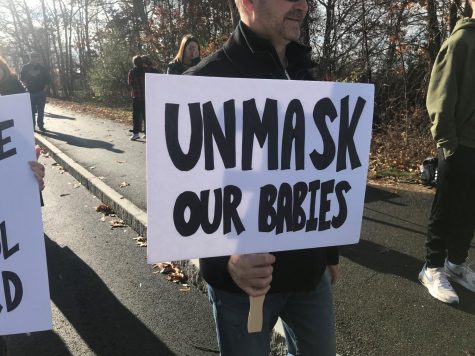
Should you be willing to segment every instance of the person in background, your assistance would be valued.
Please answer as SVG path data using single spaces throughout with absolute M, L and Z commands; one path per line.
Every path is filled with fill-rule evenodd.
M 336 340 L 331 285 L 336 282 L 339 274 L 338 248 L 331 247 L 207 258 L 200 259 L 200 271 L 208 284 L 209 297 L 212 304 L 221 355 L 269 355 L 271 332 L 279 317 L 282 319 L 288 348 L 288 355 L 315 356 L 336 356 Z M 301 25 L 308 11 L 307 0 L 235 0 L 241 20 L 230 38 L 221 49 L 183 74 L 187 75 L 244 78 L 292 80 L 315 80 L 310 71 L 315 65 L 310 59 L 311 49 L 298 43 L 301 33 Z M 261 332 L 248 333 L 247 324 L 250 304 L 249 296 L 256 297 L 266 295 L 263 307 L 263 327 Z M 294 274 L 296 265 L 306 273 Z
M 30 54 L 30 62 L 23 66 L 20 73 L 20 79 L 30 94 L 33 122 L 34 127 L 37 125 L 40 130 L 44 132 L 44 110 L 46 102 L 46 93 L 48 89 L 48 85 L 50 82 L 50 76 L 48 71 L 41 63 L 42 59 L 39 53 L 34 52 Z
M 143 57 L 142 55 L 142 59 L 144 67 L 146 73 L 162 73 L 156 66 L 154 62 L 148 55 L 144 55 Z
M 145 127 L 145 68 L 142 56 L 135 55 L 132 60 L 134 66 L 128 73 L 128 83 L 131 88 L 131 95 L 133 103 L 133 109 L 132 113 L 133 125 L 132 134 L 129 140 L 136 140 L 140 138 L 139 134 L 142 130 L 142 120 Z
M 181 75 L 183 72 L 199 63 L 201 59 L 200 56 L 200 47 L 198 41 L 195 37 L 190 34 L 183 36 L 177 55 L 168 65 L 167 74 Z
M 459 20 L 450 36 L 442 45 L 433 67 L 426 101 L 428 112 L 432 122 L 431 132 L 438 148 L 438 169 L 437 188 L 430 214 L 426 244 L 426 262 L 419 275 L 419 279 L 433 297 L 445 303 L 458 303 L 460 299 L 447 278 L 475 293 L 475 273 L 466 261 L 475 229 L 475 103 L 474 99 L 475 87 L 475 0 L 469 0 L 472 10 L 472 17 Z
M 14 73 L 8 65 L 4 58 L 0 57 L 0 95 L 9 95 L 13 94 L 24 93 L 25 89 Z

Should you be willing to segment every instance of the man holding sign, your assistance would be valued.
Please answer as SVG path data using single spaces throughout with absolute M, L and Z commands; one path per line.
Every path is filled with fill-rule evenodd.
M 200 260 L 200 269 L 209 286 L 210 299 L 213 304 L 221 355 L 268 355 L 270 350 L 270 332 L 280 316 L 283 321 L 290 355 L 335 355 L 336 351 L 332 300 L 330 283 L 335 283 L 338 276 L 338 252 L 336 247 L 330 247 L 268 253 L 236 255 L 222 257 L 204 258 Z M 307 0 L 235 0 L 242 20 L 224 47 L 184 74 L 204 76 L 267 79 L 314 80 L 308 71 L 312 66 L 310 59 L 310 49 L 297 43 L 300 37 L 300 27 L 308 11 Z M 249 333 L 247 327 L 250 304 L 248 296 L 257 297 L 266 295 L 263 313 L 263 326 L 261 332 Z

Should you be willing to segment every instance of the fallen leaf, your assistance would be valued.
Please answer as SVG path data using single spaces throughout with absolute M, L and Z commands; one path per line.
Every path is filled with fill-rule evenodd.
M 163 263 L 159 263 L 152 265 L 152 269 L 153 269 L 157 270 L 152 273 L 158 273 L 167 275 L 167 280 L 171 281 L 175 283 L 180 283 L 185 285 L 186 287 L 185 282 L 187 281 L 187 277 L 181 270 L 177 265 L 171 262 L 161 262 Z
M 103 176 L 99 176 L 98 179 L 103 180 L 106 178 Z
M 63 193 L 65 194 L 60 194 L 60 197 L 63 197 L 71 195 L 70 193 Z
M 117 163 L 121 164 L 126 163 L 126 161 L 122 161 L 118 160 Z
M 73 188 L 75 188 L 75 189 L 80 187 L 82 184 L 81 183 L 78 183 L 74 184 Z
M 130 186 L 131 185 L 127 182 L 125 181 L 121 183 L 120 182 L 119 187 L 123 188 L 124 187 Z
M 123 220 L 117 219 L 119 220 L 114 220 L 110 221 L 111 227 L 111 229 L 118 228 L 127 227 L 127 225 L 123 223 L 125 222 Z
M 110 215 L 112 213 L 112 209 L 108 206 L 107 205 L 102 203 L 95 208 L 96 212 L 100 212 L 105 214 L 106 215 Z

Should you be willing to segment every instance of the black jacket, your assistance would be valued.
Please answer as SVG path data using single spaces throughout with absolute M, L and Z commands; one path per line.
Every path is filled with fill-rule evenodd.
M 185 66 L 182 62 L 177 59 L 175 59 L 168 64 L 167 70 L 167 74 L 171 74 L 180 75 L 184 73 L 187 69 L 192 67 L 198 64 L 201 60 L 201 58 L 196 58 L 191 61 L 191 62 L 190 66 Z
M 20 74 L 20 79 L 24 84 L 30 93 L 37 93 L 43 91 L 50 82 L 50 76 L 48 71 L 45 67 L 40 64 L 36 64 L 28 63 L 22 67 Z
M 185 72 L 186 75 L 272 79 L 288 79 L 286 73 L 279 60 L 276 52 L 271 43 L 260 38 L 241 22 L 223 47 L 214 54 L 204 59 L 196 66 Z M 270 292 L 296 292 L 313 290 L 320 280 L 328 264 L 338 264 L 338 251 L 336 247 L 277 252 L 272 253 L 276 258 Z M 200 268 L 203 278 L 213 287 L 231 292 L 243 292 L 233 281 L 227 270 L 227 264 L 229 256 L 200 259 Z M 291 79 L 306 80 L 315 80 L 309 71 L 314 65 L 310 58 L 310 49 L 297 43 L 290 43 L 287 47 L 287 57 L 289 62 L 287 72 Z

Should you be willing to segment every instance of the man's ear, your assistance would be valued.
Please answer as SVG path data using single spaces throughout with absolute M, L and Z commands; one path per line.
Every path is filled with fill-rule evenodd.
M 243 7 L 246 11 L 248 13 L 252 12 L 254 8 L 254 4 L 255 0 L 237 0 L 240 1 Z

